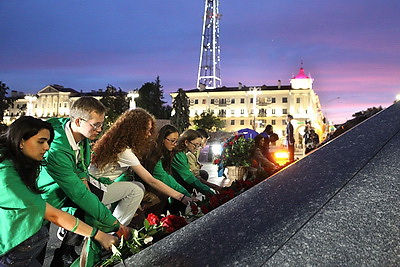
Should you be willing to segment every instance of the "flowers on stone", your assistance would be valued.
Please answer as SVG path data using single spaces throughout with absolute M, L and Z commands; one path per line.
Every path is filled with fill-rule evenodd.
M 161 219 L 161 224 L 164 228 L 167 233 L 171 233 L 181 228 L 187 224 L 187 223 L 184 217 L 174 215 L 169 215 Z

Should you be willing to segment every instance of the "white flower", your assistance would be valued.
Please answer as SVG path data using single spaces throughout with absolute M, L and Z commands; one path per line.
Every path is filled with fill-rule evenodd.
M 144 240 L 144 242 L 146 245 L 152 242 L 153 241 L 153 237 L 151 236 L 147 236 Z

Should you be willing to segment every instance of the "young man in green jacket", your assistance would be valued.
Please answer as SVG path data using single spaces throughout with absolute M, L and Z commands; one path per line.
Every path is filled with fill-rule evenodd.
M 46 164 L 39 175 L 38 184 L 39 188 L 46 192 L 41 195 L 47 202 L 57 208 L 77 208 L 101 223 L 110 227 L 114 226 L 117 227 L 119 223 L 106 206 L 102 204 L 98 197 L 90 191 L 87 182 L 91 150 L 90 147 L 90 142 L 96 138 L 102 129 L 106 109 L 103 104 L 94 98 L 90 97 L 82 97 L 73 103 L 70 110 L 70 118 L 53 118 L 48 120 L 53 126 L 55 133 L 54 141 L 45 156 Z M 78 240 L 69 232 L 64 238 L 63 242 L 60 248 L 55 250 L 55 255 L 53 259 L 52 266 L 59 266 L 62 264 L 69 264 L 77 257 L 74 246 L 79 245 L 82 240 Z M 125 227 L 121 225 L 123 231 L 127 231 Z

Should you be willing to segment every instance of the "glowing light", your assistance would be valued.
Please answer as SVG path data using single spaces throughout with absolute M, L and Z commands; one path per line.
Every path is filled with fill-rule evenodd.
M 289 160 L 289 155 L 288 151 L 278 151 L 274 153 L 274 157 L 276 162 L 280 165 L 282 165 L 286 164 Z

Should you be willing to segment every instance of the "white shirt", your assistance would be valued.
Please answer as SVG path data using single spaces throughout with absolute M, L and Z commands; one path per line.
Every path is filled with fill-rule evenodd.
M 98 178 L 103 177 L 107 178 L 113 181 L 121 175 L 126 171 L 127 171 L 130 166 L 136 166 L 140 165 L 140 162 L 136 156 L 131 149 L 127 149 L 118 154 L 118 162 L 109 163 L 101 170 L 97 168 L 94 164 L 90 164 L 88 169 L 91 176 Z M 107 185 L 101 183 L 93 177 L 89 177 L 89 181 L 90 183 L 103 191 L 107 191 Z
M 66 136 L 71 147 L 75 153 L 76 164 L 78 161 L 80 154 L 80 150 L 79 143 L 76 143 L 75 139 L 74 139 L 70 125 L 71 125 L 71 121 L 68 121 L 65 125 L 65 130 Z

